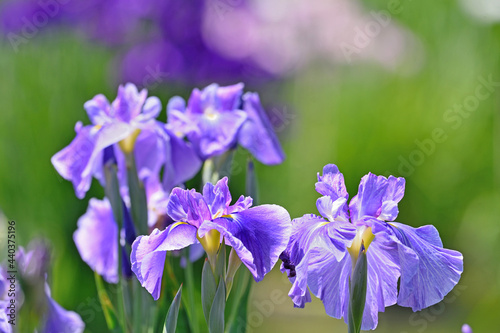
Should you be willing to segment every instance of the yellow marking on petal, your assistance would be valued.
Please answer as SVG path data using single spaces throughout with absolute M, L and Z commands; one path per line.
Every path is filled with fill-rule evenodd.
M 352 259 L 353 264 L 353 268 L 357 260 L 362 244 L 364 245 L 364 252 L 366 253 L 371 243 L 375 238 L 375 236 L 372 232 L 371 227 L 362 226 L 357 229 L 356 235 L 351 245 L 352 246 L 347 249 Z
M 121 149 L 125 154 L 129 154 L 132 153 L 135 145 L 136 140 L 141 131 L 140 129 L 135 129 L 128 137 L 124 139 L 119 142 L 119 145 Z
M 321 227 L 330 223 L 332 222 L 327 221 L 325 222 L 320 223 L 318 227 Z
M 213 107 L 207 107 L 204 111 L 204 115 L 208 120 L 213 121 L 218 120 L 216 119 L 220 116 L 219 115 L 215 110 Z
M 182 224 L 189 224 L 186 222 L 177 222 L 173 224 L 170 226 L 170 231 L 178 226 Z

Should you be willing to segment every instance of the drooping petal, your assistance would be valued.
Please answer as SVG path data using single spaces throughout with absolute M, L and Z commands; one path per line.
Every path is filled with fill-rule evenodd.
M 0 301 L 0 333 L 11 333 L 12 331 L 12 325 L 8 322 L 10 319 L 7 314 L 8 309 L 6 308 L 10 305 L 10 301 L 6 300 L 7 301 L 1 300 Z
M 348 194 L 345 186 L 343 174 L 339 170 L 337 166 L 333 164 L 328 164 L 323 169 L 323 175 L 317 174 L 318 181 L 315 185 L 316 191 L 324 196 L 323 198 L 318 198 L 317 205 L 318 210 L 323 216 L 331 221 L 335 220 L 348 221 L 349 216 L 347 204 Z
M 55 332 L 60 333 L 80 333 L 84 331 L 85 326 L 80 316 L 75 312 L 67 310 L 60 306 L 56 301 L 52 299 L 50 294 L 50 290 L 47 283 L 45 287 L 47 299 L 47 311 L 43 319 L 43 325 L 40 333 L 51 333 Z
M 401 271 L 401 276 L 400 291 L 398 297 L 398 305 L 411 307 L 413 311 L 417 311 L 435 304 L 442 300 L 453 288 L 459 281 L 463 268 L 463 257 L 460 252 L 443 248 L 437 229 L 431 225 L 415 228 L 399 223 L 393 222 L 390 225 L 393 232 L 398 241 Z
M 191 179 L 197 174 L 201 167 L 202 162 L 191 144 L 186 142 L 169 131 L 165 129 L 166 138 L 166 142 L 165 146 L 166 152 L 164 175 L 163 181 L 165 189 L 169 190 Z
M 362 330 L 372 330 L 376 328 L 378 323 L 378 312 L 384 312 L 386 307 L 396 304 L 397 298 L 397 286 L 401 270 L 399 266 L 399 258 L 397 246 L 383 234 L 376 234 L 374 239 L 369 246 L 367 250 L 367 259 L 368 265 L 367 276 L 368 274 L 365 308 L 363 315 Z M 344 318 L 347 324 L 347 312 Z
M 285 154 L 270 122 L 260 102 L 258 94 L 254 93 L 246 93 L 243 97 L 244 104 L 243 108 L 248 117 L 238 134 L 238 143 L 245 148 L 259 161 L 264 164 L 273 165 L 282 163 L 285 158 Z
M 359 187 L 358 194 L 352 198 L 349 205 L 351 221 L 355 223 L 363 219 L 363 217 L 377 217 L 380 215 L 383 199 L 388 186 L 388 182 L 387 178 L 370 173 L 362 178 Z
M 90 187 L 92 176 L 93 163 L 99 154 L 95 149 L 97 138 L 97 130 L 92 126 L 83 126 L 79 122 L 75 127 L 77 134 L 71 143 L 53 156 L 51 161 L 57 171 L 63 178 L 72 182 L 78 198 L 83 198 Z
M 290 278 L 293 284 L 289 294 L 296 307 L 302 307 L 311 300 L 307 290 L 308 284 L 312 293 L 319 297 L 328 292 L 337 294 L 330 296 L 325 296 L 325 299 L 333 297 L 342 302 L 336 304 L 341 307 L 337 310 L 330 306 L 330 315 L 335 315 L 340 319 L 343 299 L 340 281 L 343 270 L 343 263 L 348 255 L 345 247 L 349 246 L 356 234 L 356 230 L 350 223 L 340 222 L 328 222 L 318 216 L 311 214 L 292 220 L 292 234 L 287 249 L 288 259 L 286 264 L 293 267 L 295 277 Z M 334 272 L 339 274 L 334 277 L 328 276 L 328 282 L 323 276 Z M 336 285 L 335 290 L 326 290 L 330 287 L 328 283 Z M 324 265 L 328 267 L 323 269 Z
M 196 227 L 185 223 L 179 222 L 171 225 L 166 229 L 162 231 L 156 229 L 148 236 L 139 236 L 132 245 L 131 261 L 133 270 L 142 286 L 150 292 L 155 300 L 159 299 L 161 288 L 161 283 L 163 272 L 165 257 L 167 251 L 179 250 L 197 242 L 196 233 Z
M 218 230 L 225 239 L 227 245 L 232 246 L 241 260 L 248 268 L 254 277 L 256 281 L 260 281 L 271 270 L 286 247 L 290 236 L 291 228 L 291 223 L 289 213 L 283 208 L 276 205 L 260 205 L 238 213 L 232 214 L 230 218 L 226 217 L 216 219 L 213 221 L 206 221 L 199 227 L 199 236 L 202 237 L 209 231 L 213 229 Z
M 76 245 L 81 257 L 92 269 L 102 276 L 109 283 L 118 283 L 118 227 L 114 219 L 110 203 L 107 199 L 99 200 L 93 198 L 90 199 L 88 208 L 86 212 L 78 221 L 78 227 L 73 236 Z

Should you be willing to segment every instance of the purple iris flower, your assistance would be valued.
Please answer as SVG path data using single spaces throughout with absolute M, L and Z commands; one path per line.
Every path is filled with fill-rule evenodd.
M 252 198 L 242 196 L 231 206 L 232 199 L 227 185 L 228 179 L 224 178 L 215 185 L 208 183 L 204 186 L 203 195 L 193 190 L 184 190 L 180 188 L 174 188 L 170 196 L 168 207 L 168 214 L 176 222 L 162 231 L 156 229 L 148 236 L 139 236 L 133 244 L 131 257 L 132 269 L 140 282 L 152 295 L 155 299 L 159 299 L 165 258 L 167 251 L 179 250 L 193 244 L 201 242 L 208 254 L 216 252 L 224 237 L 226 244 L 233 248 L 241 260 L 248 268 L 256 281 L 260 281 L 272 268 L 277 261 L 280 254 L 286 247 L 290 234 L 290 218 L 288 212 L 282 207 L 275 205 L 262 205 L 250 208 L 252 204 Z
M 378 312 L 383 312 L 386 307 L 397 303 L 402 306 L 411 307 L 414 312 L 438 303 L 458 282 L 463 269 L 463 258 L 461 253 L 444 248 L 436 228 L 430 225 L 414 228 L 394 221 L 398 213 L 398 203 L 404 195 L 405 180 L 401 178 L 377 176 L 370 173 L 362 178 L 357 195 L 347 204 L 348 194 L 345 187 L 343 176 L 334 164 L 324 166 L 322 177 L 318 174 L 316 189 L 323 196 L 317 200 L 317 208 L 322 217 L 310 214 L 293 220 L 292 234 L 287 250 L 282 254 L 283 262 L 282 269 L 287 271 L 293 284 L 289 294 L 296 307 L 303 307 L 310 299 L 308 288 L 316 296 L 322 300 L 327 314 L 336 318 L 344 317 L 346 323 L 349 298 L 349 279 L 362 243 L 367 250 L 368 271 L 366 303 L 363 315 L 362 330 L 375 329 L 378 322 Z
M 45 291 L 47 299 L 47 308 L 45 316 L 43 318 L 43 327 L 40 333 L 49 333 L 53 332 L 64 333 L 80 333 L 84 331 L 85 326 L 80 316 L 76 313 L 72 311 L 67 310 L 62 307 L 55 301 L 51 297 L 49 286 L 46 283 L 45 287 Z
M 119 166 L 118 174 L 121 186 L 126 186 L 125 159 L 122 152 L 134 152 L 138 172 L 141 179 L 153 174 L 158 174 L 163 165 L 166 169 L 164 182 L 171 187 L 193 177 L 197 172 L 201 164 L 196 155 L 190 146 L 168 131 L 163 124 L 155 120 L 161 109 L 161 104 L 158 98 L 154 97 L 147 98 L 147 90 L 138 91 L 135 85 L 129 83 L 119 87 L 117 98 L 110 104 L 103 95 L 98 95 L 84 105 L 92 125 L 83 126 L 80 121 L 75 125 L 76 136 L 70 144 L 52 157 L 51 161 L 61 176 L 73 183 L 77 197 L 82 198 L 90 187 L 93 175 L 104 185 L 103 162 L 106 148 L 111 147 L 115 158 L 118 162 Z
M 250 151 L 260 162 L 271 165 L 283 162 L 285 156 L 271 124 L 264 110 L 256 93 L 247 93 L 243 95 L 244 84 L 240 83 L 236 85 L 221 87 L 213 83 L 202 90 L 194 89 L 186 106 L 185 101 L 179 97 L 175 97 L 170 100 L 167 107 L 168 117 L 168 123 L 167 127 L 180 136 L 186 135 L 193 144 L 200 157 L 204 160 L 223 153 L 233 148 L 238 144 Z

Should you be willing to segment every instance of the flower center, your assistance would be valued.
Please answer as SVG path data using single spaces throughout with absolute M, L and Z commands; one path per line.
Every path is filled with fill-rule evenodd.
M 119 142 L 119 145 L 122 151 L 126 154 L 128 154 L 132 152 L 134 148 L 136 140 L 139 135 L 141 131 L 140 129 L 135 129 L 128 137 L 124 139 Z
M 350 255 L 353 262 L 353 267 L 354 267 L 360 251 L 362 243 L 365 249 L 365 253 L 367 251 L 370 244 L 374 240 L 375 236 L 372 232 L 371 227 L 362 226 L 357 229 L 356 235 L 351 245 L 348 249 Z
M 218 112 L 212 107 L 208 107 L 204 109 L 204 115 L 208 120 L 213 121 L 217 120 L 219 116 Z

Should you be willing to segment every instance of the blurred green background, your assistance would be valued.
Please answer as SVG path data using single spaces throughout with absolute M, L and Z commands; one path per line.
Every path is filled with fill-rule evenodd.
M 414 315 L 409 309 L 392 306 L 379 315 L 379 332 L 459 332 L 462 323 L 469 323 L 476 332 L 492 332 L 498 329 L 498 310 L 500 306 L 500 192 L 500 90 L 498 86 L 466 116 L 454 115 L 454 121 L 446 121 L 447 110 L 473 96 L 482 78 L 500 82 L 500 25 L 483 23 L 468 16 L 456 1 L 425 1 L 405 1 L 405 10 L 393 18 L 406 27 L 420 40 L 423 54 L 413 56 L 420 69 L 410 75 L 401 70 L 390 71 L 368 64 L 325 66 L 316 64 L 275 86 L 251 87 L 263 94 L 265 103 L 282 105 L 276 110 L 287 119 L 280 134 L 287 156 L 286 163 L 275 167 L 257 166 L 262 202 L 284 205 L 293 217 L 316 212 L 315 202 L 318 195 L 314 189 L 315 175 L 326 163 L 336 163 L 344 174 L 350 196 L 355 196 L 360 178 L 367 173 L 402 176 L 407 180 L 405 197 L 399 205 L 400 213 L 397 221 L 414 226 L 434 224 L 440 232 L 445 246 L 464 253 L 465 270 L 459 285 L 442 303 Z M 96 294 L 91 269 L 80 259 L 72 239 L 77 220 L 86 210 L 88 198 L 103 195 L 96 182 L 83 201 L 75 197 L 71 183 L 63 180 L 52 167 L 49 157 L 69 143 L 74 136 L 73 125 L 80 120 L 88 124 L 82 104 L 99 92 L 113 99 L 117 88 L 112 75 L 113 49 L 91 43 L 71 32 L 51 31 L 37 36 L 15 53 L 5 40 L 0 47 L 0 208 L 8 218 L 16 220 L 19 245 L 26 245 L 34 237 L 45 237 L 52 244 L 53 264 L 51 277 L 52 295 L 63 307 L 82 313 L 91 309 Z M 254 288 L 250 322 L 255 324 L 253 332 L 330 332 L 347 330 L 343 321 L 328 317 L 317 299 L 303 309 L 294 309 L 286 295 L 290 285 L 277 269 Z M 160 85 L 149 93 L 160 97 L 164 106 L 173 94 L 189 95 L 186 90 Z M 97 311 L 87 323 L 88 332 L 101 332 L 104 325 L 102 314 Z M 436 128 L 443 129 L 445 136 L 424 150 L 415 141 L 429 143 Z M 363 1 L 367 9 L 385 9 L 388 1 Z M 262 310 L 263 303 L 268 305 L 272 292 L 281 300 Z M 411 164 L 412 171 L 401 167 L 402 159 Z

